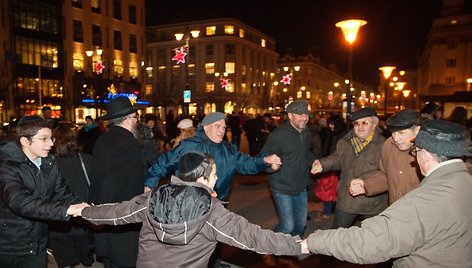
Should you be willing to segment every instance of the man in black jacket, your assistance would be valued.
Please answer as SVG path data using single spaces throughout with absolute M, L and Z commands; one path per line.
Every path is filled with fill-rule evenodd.
M 101 118 L 107 120 L 111 126 L 108 131 L 100 136 L 94 147 L 92 163 L 92 171 L 95 179 L 91 182 L 89 195 L 90 201 L 95 205 L 99 204 L 119 202 L 127 200 L 144 192 L 144 176 L 146 169 L 144 161 L 136 138 L 139 134 L 137 129 L 138 119 L 137 109 L 133 107 L 129 99 L 125 97 L 118 97 L 107 103 L 107 114 Z M 94 234 L 96 255 L 103 258 L 104 267 L 134 267 L 136 263 L 140 224 L 123 226 L 107 226 Z
M 49 152 L 53 146 L 52 127 L 47 121 L 38 116 L 25 116 L 18 123 L 16 140 L 0 146 L 0 267 L 4 268 L 8 267 L 37 268 L 46 266 L 46 251 L 48 227 L 46 220 L 66 221 L 80 209 L 88 205 L 80 202 L 79 198 L 69 190 L 61 176 L 56 160 Z

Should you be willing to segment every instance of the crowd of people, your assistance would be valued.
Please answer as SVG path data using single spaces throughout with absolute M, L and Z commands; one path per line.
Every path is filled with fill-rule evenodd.
M 46 267 L 47 251 L 51 252 L 60 268 L 81 264 L 89 266 L 97 259 L 106 267 L 222 267 L 220 242 L 260 253 L 266 265 L 296 267 L 298 260 L 292 256 L 311 253 L 330 255 L 342 260 L 363 264 L 391 261 L 395 267 L 472 267 L 472 213 L 468 206 L 472 201 L 471 127 L 466 108 L 457 107 L 444 119 L 441 106 L 433 102 L 427 103 L 421 111 L 404 109 L 387 118 L 379 118 L 374 108 L 366 107 L 353 112 L 347 122 L 338 114 L 318 114 L 310 110 L 306 100 L 292 101 L 281 115 L 250 116 L 241 111 L 228 114 L 213 112 L 202 118 L 186 118 L 169 110 L 164 121 L 152 114 L 141 115 L 126 97 L 118 97 L 107 103 L 107 114 L 99 118 L 85 117 L 86 122 L 79 130 L 50 116 L 50 108 L 44 107 L 41 116 L 24 116 L 13 124 L 12 132 L 0 145 L 0 267 Z M 264 229 L 227 210 L 234 174 L 255 174 L 266 172 L 279 223 L 271 230 Z M 331 228 L 306 234 L 308 202 L 314 199 L 324 204 L 316 220 L 332 220 Z M 247 137 L 248 155 L 240 151 L 241 140 Z

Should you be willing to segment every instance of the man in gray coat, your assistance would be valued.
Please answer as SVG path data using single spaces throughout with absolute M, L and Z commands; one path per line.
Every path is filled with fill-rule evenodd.
M 374 110 L 368 107 L 366 107 L 351 114 L 351 120 L 353 127 L 346 135 L 339 140 L 336 146 L 336 151 L 330 155 L 314 162 L 312 173 L 315 174 L 323 171 L 337 170 L 341 170 L 339 181 L 337 188 L 337 196 L 335 214 L 335 227 L 349 227 L 354 223 L 357 216 L 360 215 L 366 218 L 376 215 L 385 209 L 388 203 L 388 197 L 385 193 L 371 197 L 363 196 L 352 197 L 349 192 L 350 181 L 356 178 L 363 177 L 367 174 L 379 170 L 378 164 L 383 143 L 385 142 L 385 138 L 381 134 L 381 130 L 377 126 L 379 121 Z
M 470 143 L 470 133 L 465 127 L 455 123 L 439 120 L 428 120 L 423 123 L 415 141 L 416 147 L 413 152 L 424 177 L 419 187 L 406 194 L 377 216 L 365 220 L 360 227 L 355 226 L 348 229 L 341 228 L 336 230 L 316 231 L 301 243 L 307 243 L 310 252 L 334 256 L 339 259 L 355 263 L 365 264 L 382 262 L 394 258 L 394 267 L 472 267 L 472 211 L 469 206 L 472 202 L 472 196 L 469 191 L 472 187 L 472 177 L 468 172 L 464 163 L 460 157 L 470 154 L 468 147 Z

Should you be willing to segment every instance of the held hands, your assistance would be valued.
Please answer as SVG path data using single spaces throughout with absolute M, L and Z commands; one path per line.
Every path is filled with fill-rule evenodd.
M 149 187 L 145 186 L 144 187 L 144 191 L 145 193 L 151 191 L 151 189 Z
M 280 157 L 275 154 L 273 154 L 268 156 L 267 156 L 263 158 L 264 162 L 271 165 L 271 169 L 275 171 L 279 170 L 282 163 Z
M 321 164 L 319 160 L 315 160 L 312 165 L 311 172 L 313 174 L 321 173 L 322 172 L 322 168 Z
M 309 254 L 310 252 L 308 248 L 307 241 L 307 239 L 305 239 L 300 242 L 301 246 L 301 253 L 304 254 Z
M 81 211 L 82 213 L 83 208 L 91 206 L 89 204 L 85 203 L 77 203 L 79 204 L 74 204 L 69 207 L 66 213 L 71 216 L 76 217 L 81 216 Z
M 367 193 L 366 192 L 363 179 L 358 178 L 356 178 L 352 180 L 349 187 L 349 191 L 352 196 L 357 196 L 363 194 Z

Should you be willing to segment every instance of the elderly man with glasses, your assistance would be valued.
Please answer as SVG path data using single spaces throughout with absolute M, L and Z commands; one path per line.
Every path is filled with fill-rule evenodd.
M 379 120 L 374 110 L 368 107 L 359 110 L 351 114 L 351 120 L 353 127 L 344 137 L 339 140 L 336 146 L 336 151 L 332 154 L 324 158 L 315 161 L 311 171 L 314 174 L 326 171 L 337 170 L 341 170 L 337 191 L 337 196 L 334 227 L 349 227 L 353 225 L 358 215 L 368 218 L 378 214 L 387 207 L 387 195 L 385 194 L 369 197 L 363 195 L 354 197 L 349 192 L 349 187 L 350 181 L 356 178 L 362 177 L 371 172 L 379 170 L 378 164 L 383 143 L 385 142 L 385 138 L 381 134 L 381 130 L 377 127 Z

